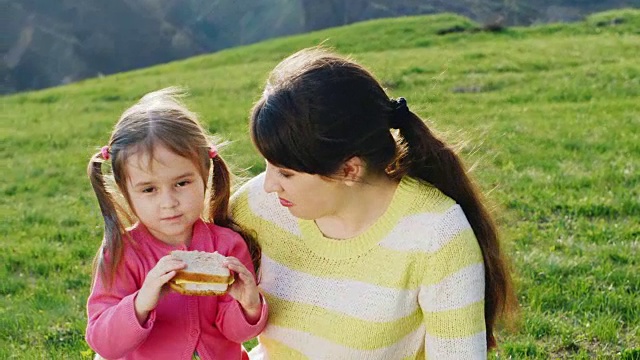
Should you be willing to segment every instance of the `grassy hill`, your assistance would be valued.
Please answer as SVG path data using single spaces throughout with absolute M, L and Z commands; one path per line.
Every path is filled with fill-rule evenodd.
M 515 269 L 522 307 L 520 326 L 513 332 L 502 331 L 500 358 L 610 358 L 637 359 L 640 355 L 640 271 L 640 61 L 640 10 L 624 10 L 593 15 L 581 23 L 510 29 L 500 32 L 475 31 L 477 24 L 457 16 L 447 15 L 374 21 L 266 42 L 182 61 L 52 89 L 0 98 L 0 167 L 2 171 L 0 193 L 0 358 L 90 358 L 92 354 L 83 339 L 86 322 L 85 304 L 90 284 L 91 260 L 102 238 L 101 217 L 84 170 L 90 155 L 108 140 L 109 132 L 122 111 L 146 92 L 170 85 L 187 85 L 192 95 L 187 101 L 211 130 L 234 143 L 222 151 L 225 158 L 254 175 L 264 167 L 246 135 L 248 111 L 259 95 L 268 71 L 285 56 L 301 48 L 323 42 L 344 54 L 349 54 L 375 72 L 393 96 L 406 96 L 412 109 L 423 116 L 451 142 L 460 142 L 462 154 L 492 201 Z

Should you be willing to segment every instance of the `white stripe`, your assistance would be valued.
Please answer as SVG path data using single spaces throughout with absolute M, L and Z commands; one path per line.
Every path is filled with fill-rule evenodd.
M 478 263 L 466 267 L 448 276 L 437 284 L 421 287 L 419 295 L 419 302 L 422 309 L 426 312 L 436 312 L 461 308 L 484 299 L 485 284 L 484 271 L 484 267 L 482 263 Z
M 448 339 L 435 337 L 428 335 L 425 336 L 425 343 L 427 359 L 447 360 L 448 359 L 457 360 L 461 359 L 470 360 L 478 359 L 479 360 L 487 360 L 486 332 L 483 331 L 468 337 Z
M 424 326 L 420 327 L 397 342 L 387 347 L 373 350 L 363 350 L 348 347 L 308 333 L 282 327 L 270 325 L 265 330 L 261 336 L 269 337 L 301 353 L 311 359 L 348 359 L 385 360 L 402 359 L 411 356 L 415 356 L 420 349 L 424 346 Z M 256 359 L 263 359 L 263 358 L 256 356 Z
M 277 193 L 265 193 L 263 186 L 265 173 L 262 173 L 255 177 L 247 184 L 248 202 L 250 210 L 257 216 L 271 223 L 294 235 L 301 236 L 301 232 L 296 218 L 292 216 L 288 210 L 279 204 Z
M 262 273 L 260 287 L 268 294 L 281 299 L 320 307 L 367 321 L 376 322 L 383 322 L 397 320 L 410 315 L 418 309 L 418 288 L 410 290 L 387 288 L 354 280 L 344 279 L 323 278 L 290 269 L 268 257 L 263 252 L 261 265 Z
M 464 213 L 459 205 L 455 204 L 443 214 L 431 213 L 423 213 L 409 216 L 402 219 L 398 224 L 385 238 L 380 244 L 380 246 L 394 250 L 401 251 L 416 251 L 430 253 L 434 253 L 440 249 L 453 239 L 455 235 L 465 230 L 470 229 L 470 225 Z M 422 234 L 418 237 L 414 234 Z
M 268 355 L 267 357 L 266 351 L 263 345 L 259 344 L 255 347 L 248 353 L 250 360 L 268 360 Z

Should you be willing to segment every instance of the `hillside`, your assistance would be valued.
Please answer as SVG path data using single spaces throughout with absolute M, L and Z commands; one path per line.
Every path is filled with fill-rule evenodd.
M 0 94 L 4 94 L 68 84 L 82 79 L 101 76 L 154 65 L 236 46 L 245 45 L 280 36 L 302 33 L 372 19 L 449 12 L 468 17 L 482 23 L 499 20 L 506 25 L 524 25 L 554 22 L 576 21 L 593 12 L 626 7 L 640 7 L 640 0 L 508 0 L 430 0 L 263 0 L 259 1 L 243 0 L 228 1 L 188 0 L 72 0 L 53 2 L 46 0 L 3 0 L 0 4 L 1 21 L 0 62 Z
M 324 43 L 370 67 L 393 96 L 406 96 L 410 106 L 451 142 L 460 142 L 462 155 L 492 202 L 517 276 L 522 309 L 520 327 L 500 334 L 502 358 L 610 358 L 637 359 L 640 353 L 640 311 L 636 303 L 640 287 L 637 256 L 640 244 L 640 119 L 640 10 L 621 10 L 592 15 L 583 22 L 508 29 L 498 32 L 479 31 L 480 24 L 456 15 L 422 16 L 370 21 L 251 45 L 154 67 L 75 83 L 64 87 L 0 97 L 0 166 L 4 171 L 0 187 L 0 278 L 0 359 L 66 358 L 91 358 L 92 353 L 83 340 L 86 317 L 84 308 L 90 285 L 91 261 L 102 237 L 100 213 L 84 171 L 90 155 L 108 140 L 109 132 L 122 111 L 146 92 L 170 85 L 188 86 L 192 95 L 187 101 L 212 131 L 233 142 L 221 155 L 249 174 L 257 174 L 264 166 L 247 138 L 247 119 L 250 106 L 259 96 L 268 72 L 281 58 L 301 48 Z

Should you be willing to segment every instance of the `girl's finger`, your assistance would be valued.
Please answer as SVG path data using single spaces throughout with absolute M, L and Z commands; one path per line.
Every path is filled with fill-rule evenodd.
M 252 274 L 248 273 L 242 273 L 238 272 L 237 274 L 236 272 L 236 282 L 239 286 L 243 286 L 247 284 L 254 284 L 255 286 L 255 280 Z
M 174 277 L 176 273 L 176 271 L 171 271 L 169 272 L 168 272 L 159 277 L 159 279 L 163 284 L 166 283 Z
M 241 262 L 236 258 L 232 257 L 228 257 L 223 264 L 224 265 L 228 267 L 230 266 L 246 268 L 242 262 Z
M 227 268 L 228 267 L 231 270 L 239 274 L 243 274 L 246 276 L 253 276 L 246 267 L 241 264 L 228 264 Z
M 156 265 L 157 266 L 175 266 L 175 264 L 185 264 L 182 260 L 174 258 L 170 255 L 166 255 L 160 259 Z
M 231 264 L 242 265 L 242 262 L 238 259 L 234 257 L 230 256 L 226 258 L 225 263 L 227 264 Z
M 182 261 L 178 260 L 170 260 L 160 265 L 160 270 L 161 268 L 163 273 L 166 273 L 170 271 L 182 269 L 182 268 L 186 267 L 186 263 Z
M 170 272 L 174 272 L 174 273 L 178 270 L 182 269 L 184 266 L 179 265 L 175 265 L 173 266 L 157 266 L 149 272 L 147 276 L 151 276 L 153 277 L 160 278 L 170 273 Z

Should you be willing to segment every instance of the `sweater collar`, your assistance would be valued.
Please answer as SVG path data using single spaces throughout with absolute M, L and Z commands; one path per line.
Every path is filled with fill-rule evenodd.
M 414 193 L 419 182 L 405 175 L 398 186 L 388 207 L 381 217 L 370 227 L 362 233 L 352 238 L 336 240 L 324 236 L 318 227 L 314 220 L 297 219 L 306 246 L 319 255 L 326 258 L 337 258 L 335 259 L 355 257 L 367 252 L 373 248 L 393 229 L 414 199 Z

